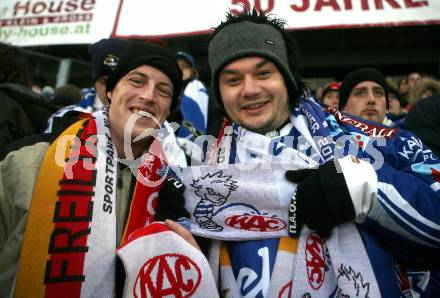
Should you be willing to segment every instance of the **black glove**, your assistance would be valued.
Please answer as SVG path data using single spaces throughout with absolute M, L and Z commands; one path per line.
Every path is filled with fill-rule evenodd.
M 315 231 L 322 237 L 327 238 L 334 227 L 341 223 L 355 219 L 355 210 L 343 174 L 337 172 L 334 162 L 329 162 L 319 166 L 317 169 L 306 169 L 294 171 L 290 170 L 286 172 L 285 176 L 290 181 L 298 184 L 296 192 L 292 198 L 291 204 L 289 210 L 289 232 L 292 237 L 298 237 L 302 224 L 306 224 L 311 229 Z
M 173 177 L 167 179 L 162 187 L 159 191 L 158 198 L 158 203 L 156 211 L 155 220 L 158 221 L 163 221 L 166 219 L 170 219 L 175 221 L 182 217 L 190 218 L 190 214 L 188 212 L 184 207 L 185 199 L 183 195 L 185 188 L 182 182 L 177 179 Z

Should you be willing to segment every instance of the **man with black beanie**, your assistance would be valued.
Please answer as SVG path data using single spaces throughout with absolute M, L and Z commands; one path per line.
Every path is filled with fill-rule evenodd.
M 224 21 L 211 34 L 208 47 L 208 58 L 212 76 L 212 92 L 230 120 L 224 125 L 212 158 L 219 168 L 228 164 L 245 165 L 273 161 L 274 178 L 267 177 L 259 166 L 251 167 L 254 180 L 246 180 L 254 189 L 243 193 L 242 200 L 226 211 L 226 205 L 219 208 L 205 199 L 189 212 L 195 219 L 204 236 L 214 239 L 209 250 L 209 258 L 214 275 L 218 277 L 220 293 L 234 297 L 286 297 L 292 295 L 300 297 L 400 297 L 416 285 L 419 292 L 428 293 L 430 289 L 425 281 L 429 280 L 429 266 L 439 266 L 440 240 L 440 197 L 434 172 L 440 170 L 440 163 L 422 143 L 410 133 L 380 126 L 317 103 L 310 95 L 298 73 L 296 50 L 282 20 L 253 10 L 236 15 L 229 13 Z M 376 96 L 380 89 L 384 108 L 386 96 L 386 85 L 379 83 L 374 71 L 366 71 L 374 76 L 360 78 L 353 77 L 347 90 L 341 87 L 341 104 L 345 104 L 351 91 L 364 79 L 375 84 L 364 88 Z M 288 217 L 285 224 L 279 224 L 279 217 L 259 211 L 256 206 L 280 206 L 282 198 L 286 204 L 282 205 Z M 232 241 L 226 231 L 230 226 L 243 232 L 239 241 Z M 298 170 L 277 170 L 276 165 L 285 162 L 294 162 Z M 221 197 L 214 185 L 207 185 L 205 197 Z M 288 237 L 270 236 L 272 231 L 282 229 Z M 212 221 L 223 212 L 228 214 L 227 219 Z M 293 187 L 293 191 L 282 190 L 283 182 Z M 277 193 L 263 196 L 269 188 L 275 188 Z M 242 189 L 234 189 L 238 201 Z M 410 282 L 401 284 L 404 275 Z M 419 269 L 414 275 L 411 267 Z M 238 175 L 227 179 L 240 179 Z
M 373 68 L 360 68 L 346 75 L 341 84 L 340 91 L 339 109 L 356 116 L 372 121 L 380 123 L 384 121 L 389 99 L 388 88 L 386 81 L 382 74 L 377 70 Z
M 55 113 L 51 117 L 48 121 L 45 133 L 53 131 L 53 124 L 57 127 L 59 123 L 70 122 L 80 118 L 83 113 L 93 113 L 108 105 L 108 100 L 106 94 L 105 84 L 110 74 L 112 73 L 116 66 L 122 53 L 131 43 L 127 40 L 112 38 L 105 38 L 88 46 L 88 50 L 91 58 L 92 74 L 93 87 L 82 89 L 81 99 L 79 102 L 70 104 L 65 107 L 61 108 Z
M 52 297 L 62 297 L 68 293 L 73 297 L 114 297 L 115 289 L 120 295 L 124 282 L 124 270 L 115 265 L 117 247 L 131 240 L 130 234 L 155 220 L 155 201 L 177 196 L 183 192 L 183 185 L 177 183 L 175 178 L 161 175 L 167 159 L 156 135 L 169 113 L 171 107 L 176 106 L 181 84 L 181 74 L 174 53 L 169 49 L 145 42 L 130 42 L 106 83 L 107 95 L 110 100 L 110 105 L 76 122 L 65 130 L 53 141 L 41 140 L 37 143 L 19 148 L 5 156 L 0 166 L 0 297 L 21 297 L 32 295 L 42 297 L 50 291 Z M 185 237 L 189 232 L 172 223 L 161 231 L 170 229 Z M 188 216 L 185 210 L 177 204 L 172 211 Z M 62 278 L 68 275 L 82 278 Z
M 92 78 L 94 86 L 90 90 L 86 90 L 84 98 L 78 105 L 91 112 L 93 112 L 108 104 L 105 89 L 105 84 L 109 76 L 115 68 L 123 51 L 130 45 L 130 42 L 126 40 L 114 38 L 105 38 L 89 46 L 88 50 L 91 58 L 92 70 Z

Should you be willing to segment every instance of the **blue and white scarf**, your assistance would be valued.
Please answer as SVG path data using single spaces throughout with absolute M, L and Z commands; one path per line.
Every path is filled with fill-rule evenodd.
M 96 89 L 93 87 L 89 88 L 86 88 L 82 90 L 84 95 L 82 100 L 78 103 L 78 106 L 84 109 L 88 112 L 91 113 L 101 109 L 104 105 L 103 104 L 99 98 Z
M 314 167 L 333 159 L 335 145 L 330 136 L 338 131 L 328 127 L 322 107 L 309 100 L 302 100 L 290 117 L 291 123 L 282 129 L 281 136 L 272 139 L 249 131 L 235 124 L 225 128 L 216 159 L 220 164 L 217 169 L 211 167 L 209 175 L 201 171 L 198 178 L 193 167 L 193 195 L 186 193 L 187 202 L 192 197 L 196 203 L 187 203 L 187 208 L 192 212 L 191 227 L 194 234 L 225 240 L 242 240 L 236 241 L 216 242 L 211 252 L 210 261 L 216 275 L 219 267 L 222 292 L 234 297 L 302 297 L 307 294 L 313 297 L 332 297 L 343 294 L 348 294 L 353 297 L 380 297 L 379 289 L 360 236 L 354 224 L 350 223 L 338 226 L 326 242 L 305 226 L 298 240 L 282 236 L 287 235 L 286 227 L 279 223 L 267 224 L 267 217 L 285 220 L 288 208 L 286 200 L 278 191 L 288 186 L 282 182 L 285 170 L 275 167 L 271 168 L 271 174 L 260 169 L 252 171 L 253 181 L 232 183 L 234 168 L 228 168 L 231 172 L 218 174 L 221 164 L 235 164 L 236 168 L 249 166 L 253 162 L 260 163 L 260 168 L 266 163 L 276 163 L 295 162 L 294 168 L 303 168 Z M 208 185 L 215 185 L 217 180 L 228 176 L 232 177 L 225 182 L 231 192 L 241 185 L 242 201 L 253 207 L 246 206 L 247 213 L 235 210 L 235 214 L 223 212 L 226 208 L 199 197 L 216 195 L 218 189 Z M 265 226 L 271 226 L 275 231 L 261 231 L 261 225 L 256 228 L 251 223 L 261 219 Z M 284 216 L 271 214 L 274 204 L 285 211 Z M 272 187 L 276 189 L 272 191 L 278 200 L 264 200 Z M 292 194 L 296 186 L 292 184 L 287 196 Z M 227 201 L 229 205 L 237 207 L 238 202 Z M 203 186 L 200 180 L 210 180 Z M 239 230 L 234 232 L 229 230 L 230 226 Z M 360 280 L 353 283 L 353 277 Z M 248 199 L 254 195 L 255 200 Z M 227 204 L 220 200 L 222 206 Z

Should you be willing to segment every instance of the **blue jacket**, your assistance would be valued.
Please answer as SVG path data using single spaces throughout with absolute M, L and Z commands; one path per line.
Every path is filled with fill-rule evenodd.
M 436 278 L 430 279 L 430 269 L 440 268 L 440 160 L 419 139 L 409 132 L 402 130 L 388 127 L 340 112 L 330 107 L 324 107 L 312 100 L 301 100 L 299 106 L 293 109 L 291 117 L 305 117 L 310 134 L 314 137 L 332 139 L 329 143 L 321 146 L 317 144 L 318 152 L 311 147 L 301 151 L 317 160 L 320 164 L 352 154 L 373 165 L 377 178 L 377 196 L 373 199 L 372 206 L 365 219 L 357 225 L 383 297 L 403 297 L 411 294 L 423 297 L 432 297 Z M 240 268 L 252 266 L 251 262 L 247 262 L 242 255 L 235 253 L 245 249 L 249 256 L 261 246 L 277 247 L 273 240 L 249 241 L 228 244 L 228 249 L 233 265 L 234 272 L 238 272 Z M 288 145 L 298 150 L 299 145 L 297 141 L 303 134 L 294 127 L 287 133 L 295 140 Z M 232 141 L 229 159 L 231 163 L 235 162 L 234 141 Z M 233 140 L 236 136 L 238 124 L 233 124 Z M 285 136 L 281 135 L 275 142 L 282 142 Z M 280 154 L 274 150 L 273 155 Z M 337 143 L 343 140 L 342 145 Z M 256 267 L 255 272 L 260 272 Z M 276 144 L 273 148 L 279 148 Z

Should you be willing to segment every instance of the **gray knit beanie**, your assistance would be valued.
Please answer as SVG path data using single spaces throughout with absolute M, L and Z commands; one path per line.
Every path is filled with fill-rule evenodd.
M 211 83 L 213 94 L 224 109 L 219 90 L 219 76 L 222 69 L 231 62 L 240 58 L 252 56 L 259 56 L 264 57 L 272 61 L 278 67 L 284 78 L 289 94 L 298 88 L 294 78 L 289 68 L 289 64 L 285 40 L 280 32 L 270 24 L 261 24 L 248 21 L 241 21 L 243 22 L 234 23 L 227 25 L 214 35 L 209 44 L 208 52 L 209 56 L 209 63 L 211 71 Z

